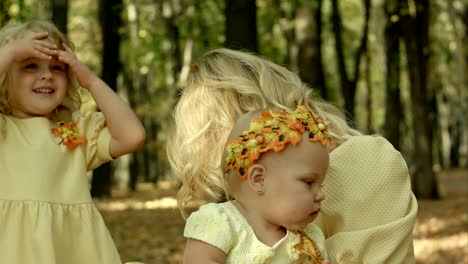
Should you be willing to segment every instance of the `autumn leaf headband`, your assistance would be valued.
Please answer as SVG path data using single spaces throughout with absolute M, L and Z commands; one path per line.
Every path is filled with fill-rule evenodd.
M 237 174 L 243 181 L 248 176 L 247 172 L 250 165 L 255 161 L 259 159 L 261 154 L 271 150 L 277 152 L 282 151 L 287 143 L 291 143 L 295 145 L 300 141 L 302 136 L 305 131 L 309 131 L 308 140 L 311 142 L 319 142 L 323 145 L 329 144 L 332 140 L 323 119 L 319 117 L 315 117 L 311 111 L 304 106 L 298 106 L 295 111 L 289 110 L 264 111 L 260 112 L 260 117 L 252 119 L 250 123 L 250 129 L 244 132 L 239 136 L 230 140 L 226 144 L 226 149 L 227 153 L 225 171 L 237 170 Z

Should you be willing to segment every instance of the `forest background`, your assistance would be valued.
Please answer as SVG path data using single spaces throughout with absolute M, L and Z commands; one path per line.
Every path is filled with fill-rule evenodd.
M 468 211 L 463 208 L 468 196 L 468 73 L 468 2 L 464 0 L 206 0 L 51 0 L 0 0 L 0 25 L 32 19 L 50 19 L 65 32 L 76 45 L 77 55 L 129 102 L 143 123 L 147 132 L 147 142 L 141 150 L 121 158 L 94 171 L 90 181 L 91 190 L 111 228 L 114 237 L 140 245 L 131 250 L 120 244 L 126 258 L 151 262 L 166 255 L 165 262 L 177 261 L 181 251 L 183 219 L 172 210 L 167 216 L 169 223 L 176 217 L 179 229 L 167 228 L 178 241 L 173 249 L 165 243 L 158 246 L 169 250 L 164 253 L 154 250 L 156 242 L 148 238 L 148 252 L 141 253 L 141 237 L 132 239 L 128 229 L 118 229 L 122 222 L 132 219 L 127 213 L 135 213 L 136 208 L 174 208 L 173 198 L 177 183 L 171 174 L 165 153 L 165 144 L 171 122 L 171 114 L 193 64 L 206 52 L 214 48 L 222 47 L 249 50 L 293 70 L 315 90 L 315 94 L 343 109 L 351 125 L 366 133 L 377 133 L 386 137 L 404 156 L 410 169 L 413 189 L 423 208 L 440 205 L 451 212 L 440 211 L 441 217 L 455 217 L 460 230 L 450 233 L 455 244 L 446 250 L 457 260 L 468 261 Z M 92 98 L 83 90 L 83 110 L 91 110 L 95 108 Z M 148 232 L 149 222 L 134 224 L 138 234 Z M 419 252 L 439 250 L 442 259 L 446 251 L 425 245 Z M 425 232 L 434 229 L 433 218 L 428 214 Z M 137 204 L 146 199 L 141 206 L 121 205 L 132 201 Z M 155 212 L 150 210 L 147 217 L 156 221 Z M 439 198 L 451 201 L 451 205 L 441 204 Z M 110 214 L 120 207 L 125 214 Z M 452 201 L 449 194 L 460 193 Z M 418 221 L 424 218 L 423 210 Z M 155 206 L 147 201 L 157 201 Z M 444 226 L 454 225 L 445 222 Z

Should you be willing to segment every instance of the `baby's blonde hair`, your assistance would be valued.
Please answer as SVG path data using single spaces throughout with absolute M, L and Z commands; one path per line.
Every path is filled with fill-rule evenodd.
M 41 20 L 34 20 L 23 23 L 7 25 L 0 30 L 0 46 L 6 45 L 9 40 L 23 38 L 27 32 L 48 32 L 48 39 L 53 41 L 58 47 L 62 47 L 62 43 L 64 43 L 72 49 L 74 49 L 74 44 L 50 22 Z M 80 108 L 81 102 L 79 92 L 79 85 L 74 74 L 69 67 L 67 67 L 68 87 L 67 93 L 64 101 L 51 116 L 52 119 L 56 121 L 66 120 L 71 118 L 71 113 L 78 110 Z M 8 71 L 1 75 L 0 76 L 0 113 L 6 115 L 10 115 L 11 111 L 8 102 L 8 93 L 7 89 L 8 81 Z M 0 127 L 4 127 L 1 124 L 2 120 L 0 118 Z
M 304 84 L 296 74 L 270 61 L 246 52 L 231 50 L 222 48 L 207 52 L 198 65 L 194 65 L 187 84 L 173 113 L 175 126 L 168 140 L 167 151 L 169 161 L 175 174 L 182 183 L 178 193 L 179 208 L 185 213 L 185 205 L 193 199 L 201 199 L 211 202 L 218 202 L 224 200 L 229 194 L 225 176 L 221 167 L 221 158 L 225 149 L 225 143 L 232 128 L 239 117 L 246 113 L 257 109 L 278 108 L 287 108 L 292 109 L 299 105 L 305 105 L 316 115 L 324 118 L 336 143 L 340 144 L 352 136 L 361 134 L 356 130 L 352 129 L 347 123 L 342 113 L 335 106 L 317 99 L 312 99 L 312 90 Z

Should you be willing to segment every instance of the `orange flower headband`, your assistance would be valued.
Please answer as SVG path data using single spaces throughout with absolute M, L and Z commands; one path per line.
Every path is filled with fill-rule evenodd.
M 238 170 L 237 175 L 243 180 L 247 178 L 247 172 L 250 165 L 255 161 L 259 159 L 261 154 L 270 150 L 278 152 L 284 149 L 285 145 L 289 142 L 295 145 L 300 141 L 305 130 L 309 131 L 309 136 L 308 138 L 310 142 L 319 142 L 323 145 L 331 143 L 332 139 L 322 118 L 316 117 L 304 106 L 298 106 L 296 110 L 283 110 L 262 112 L 259 118 L 252 119 L 249 130 L 244 132 L 239 136 L 228 141 L 226 145 L 226 150 L 228 154 L 226 160 L 226 172 L 233 170 Z

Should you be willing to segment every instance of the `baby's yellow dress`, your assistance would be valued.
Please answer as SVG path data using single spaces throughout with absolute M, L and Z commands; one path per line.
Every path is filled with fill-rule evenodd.
M 240 263 L 257 264 L 269 263 L 272 264 L 281 264 L 296 263 L 300 253 L 294 248 L 301 241 L 300 237 L 297 233 L 288 231 L 285 236 L 271 247 L 264 244 L 258 240 L 253 230 L 244 217 L 234 205 L 231 201 L 223 203 L 211 203 L 201 206 L 199 210 L 191 214 L 187 220 L 184 232 L 184 237 L 200 240 L 216 247 L 223 251 L 227 255 L 225 263 L 242 264 Z M 325 239 L 323 233 L 317 225 L 310 223 L 304 231 L 307 236 L 315 242 L 323 257 L 327 260 L 327 253 L 325 249 Z
M 4 135 L 0 139 L 0 263 L 25 264 L 108 264 L 121 263 L 117 250 L 100 214 L 94 205 L 89 190 L 87 172 L 112 159 L 109 152 L 110 135 L 106 127 L 102 114 L 98 113 L 85 114 L 75 113 L 73 119 L 81 134 L 87 138 L 87 142 L 73 149 L 59 143 L 60 139 L 54 136 L 50 130 L 58 124 L 42 117 L 22 119 L 0 114 L 0 129 L 4 129 Z

